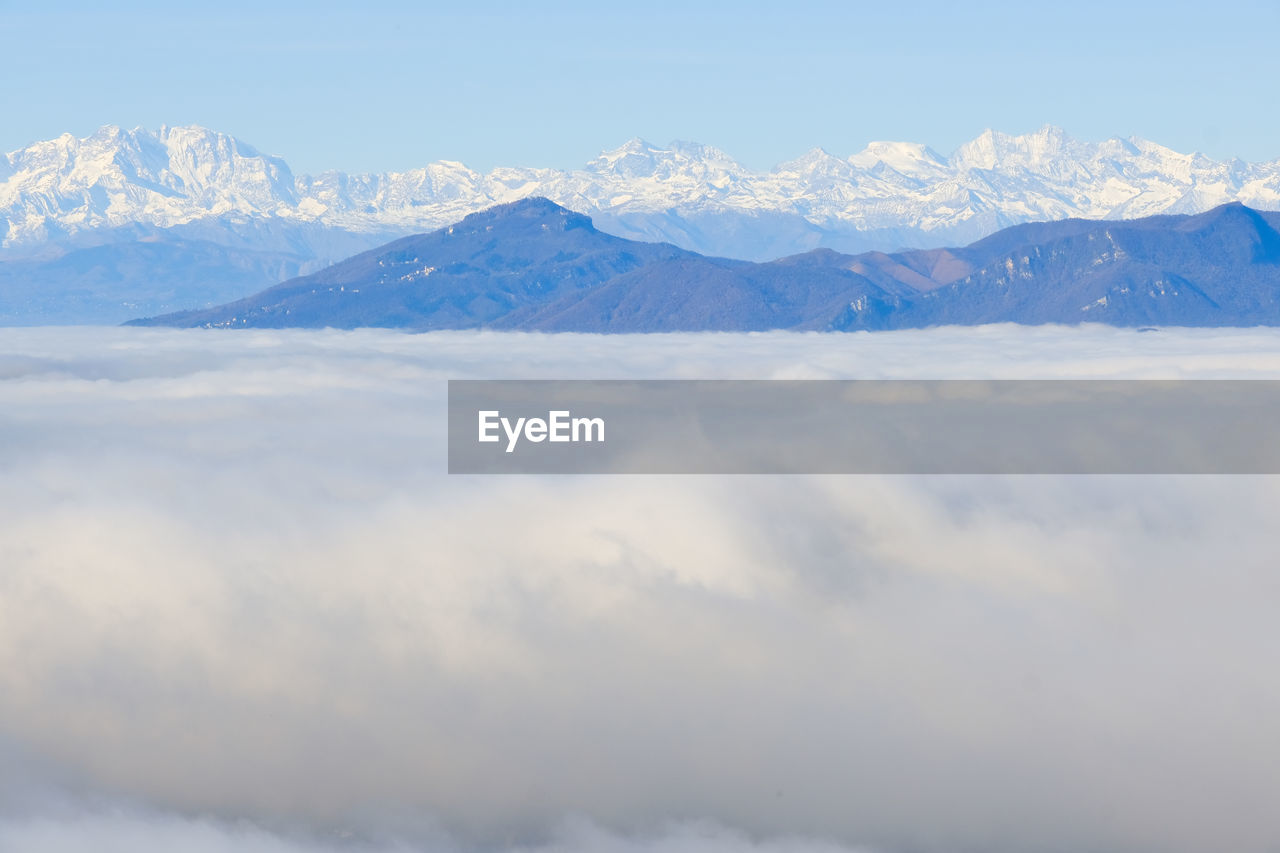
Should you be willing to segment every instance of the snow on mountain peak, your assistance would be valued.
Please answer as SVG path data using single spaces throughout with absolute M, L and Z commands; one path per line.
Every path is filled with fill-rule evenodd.
M 815 171 L 828 171 L 834 168 L 848 167 L 844 161 L 820 147 L 814 147 L 796 159 L 781 163 L 773 169 L 773 173 L 807 173 Z
M 870 169 L 882 164 L 908 175 L 927 173 L 935 173 L 946 168 L 946 162 L 930 148 L 922 144 L 903 142 L 873 141 L 860 152 L 849 157 L 848 162 L 857 168 Z
M 763 174 L 749 170 L 718 149 L 700 143 L 675 141 L 662 148 L 637 137 L 597 157 L 578 170 L 502 166 L 481 174 L 456 161 L 441 161 L 400 173 L 294 175 L 283 158 L 265 155 L 237 138 L 195 125 L 126 130 L 109 125 L 80 140 L 68 133 L 0 157 L 0 231 L 6 247 L 39 244 L 82 231 L 134 223 L 162 228 L 212 217 L 240 221 L 281 220 L 332 226 L 358 232 L 412 231 L 440 227 L 486 207 L 539 195 L 586 214 L 638 222 L 673 217 L 673 231 L 657 225 L 648 233 L 707 249 L 696 241 L 715 239 L 715 228 L 690 231 L 683 223 L 700 216 L 779 214 L 801 218 L 814 227 L 839 233 L 890 232 L 903 242 L 968 241 L 1014 222 L 1067 217 L 1130 217 L 1210 207 L 1231 199 L 1262 208 L 1280 208 L 1280 161 L 1256 164 L 1183 154 L 1139 138 L 1079 142 L 1052 124 L 1019 136 L 987 130 L 945 158 L 921 143 L 876 141 L 844 160 L 818 147 Z
M 1011 135 L 988 129 L 970 142 L 959 147 L 951 159 L 952 165 L 959 168 L 994 170 L 1008 173 L 1021 168 L 1040 172 L 1057 158 L 1071 155 L 1079 145 L 1059 127 L 1046 125 L 1036 131 L 1021 135 Z
M 851 187 L 857 181 L 858 171 L 849 162 L 833 155 L 821 148 L 813 148 L 797 159 L 780 164 L 772 171 L 771 176 L 783 194 L 790 193 L 793 204 L 802 204 L 801 199 L 816 197 L 832 198 Z
M 674 141 L 663 149 L 636 137 L 615 150 L 604 152 L 586 165 L 585 170 L 590 173 L 625 178 L 646 178 L 669 179 L 679 176 L 702 176 L 715 172 L 738 174 L 746 174 L 746 170 L 721 151 L 713 147 L 694 142 Z
M 657 155 L 661 154 L 662 150 L 636 136 L 614 150 L 603 152 L 585 166 L 588 171 L 633 176 L 640 174 L 651 174 L 657 161 Z

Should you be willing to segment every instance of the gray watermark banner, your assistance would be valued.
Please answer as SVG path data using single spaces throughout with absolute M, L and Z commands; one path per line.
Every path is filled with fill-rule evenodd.
M 786 380 L 450 380 L 448 386 L 448 466 L 451 474 L 1280 474 L 1280 380 Z

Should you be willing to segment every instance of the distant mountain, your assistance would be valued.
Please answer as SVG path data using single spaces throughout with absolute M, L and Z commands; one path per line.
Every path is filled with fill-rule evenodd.
M 458 224 L 427 234 L 403 238 L 308 276 L 287 281 L 254 296 L 212 309 L 179 313 L 180 325 L 247 326 L 375 326 L 426 329 L 461 328 L 489 325 L 516 310 L 595 287 L 636 268 L 678 258 L 706 259 L 670 245 L 633 242 L 597 231 L 589 219 L 537 197 L 468 216 Z M 170 324 L 170 317 L 149 324 Z
M 478 328 L 594 332 L 797 329 L 836 330 L 908 328 L 942 324 L 1099 322 L 1117 325 L 1280 325 L 1280 213 L 1261 213 L 1234 202 L 1201 214 L 1160 216 L 1120 222 L 1075 220 L 1014 226 L 964 248 L 847 255 L 824 249 L 764 263 L 707 257 L 671 245 L 631 241 L 597 231 L 589 218 L 537 197 L 495 207 L 432 233 L 406 238 L 227 305 L 134 321 L 138 325 L 233 327 L 389 327 L 419 330 Z
M 845 159 L 816 149 L 765 174 L 750 171 L 716 148 L 690 142 L 658 147 L 637 139 L 596 158 L 579 170 L 501 167 L 484 174 L 445 160 L 411 171 L 368 175 L 294 175 L 287 163 L 232 137 L 199 127 L 163 127 L 157 132 L 106 127 L 82 140 L 67 134 L 0 157 L 0 245 L 8 257 L 98 229 L 134 224 L 164 229 L 197 221 L 304 223 L 355 232 L 402 233 L 440 227 L 497 204 L 540 195 L 592 216 L 603 231 L 665 241 L 705 254 L 768 259 L 822 246 L 845 250 L 966 243 L 1016 223 L 1074 217 L 1120 219 L 1167 213 L 1195 213 L 1234 200 L 1261 209 L 1280 208 L 1280 160 L 1257 164 L 1186 155 L 1140 139 L 1085 143 L 1049 126 L 1019 137 L 988 131 L 945 157 L 920 144 L 878 142 Z
M 20 260 L 0 264 L 0 325 L 23 325 L 118 322 L 138 314 L 177 310 L 195 304 L 218 304 L 305 270 L 305 262 L 293 256 L 276 253 L 235 250 L 212 242 L 193 240 L 120 242 L 75 250 L 49 261 Z
M 893 318 L 895 328 L 1011 321 L 1028 324 L 1094 322 L 1118 325 L 1176 325 L 1187 326 L 1280 325 L 1280 213 L 1262 213 L 1234 202 L 1193 216 L 1162 216 L 1119 222 L 1101 223 L 1078 220 L 1017 226 L 952 253 L 961 262 L 937 283 L 941 285 L 912 300 Z M 907 253 L 909 260 L 929 253 Z
M 258 291 L 280 281 L 323 268 L 347 255 L 387 241 L 389 235 L 355 235 L 321 226 L 272 230 L 269 223 L 249 224 L 246 231 L 201 221 L 166 229 L 126 226 L 108 235 L 109 239 L 68 246 L 63 252 L 44 257 L 24 257 L 0 262 L 0 325 L 85 324 L 118 323 L 141 314 L 153 314 L 201 306 L 212 306 Z M 319 245 L 337 257 L 317 259 L 311 245 Z
M 1165 213 L 1196 213 L 1235 200 L 1258 209 L 1280 209 L 1280 160 L 1257 164 L 1182 154 L 1140 139 L 1079 142 L 1053 126 L 1020 137 L 988 131 L 946 157 L 916 143 L 877 142 L 846 158 L 817 149 L 764 173 L 751 171 L 714 147 L 677 141 L 661 148 L 637 138 L 575 170 L 499 167 L 484 174 L 445 160 L 409 171 L 367 175 L 295 175 L 286 162 L 227 135 L 198 127 L 162 127 L 158 132 L 105 127 L 84 139 L 67 134 L 0 157 L 0 281 L 24 277 L 23 296 L 0 288 L 0 322 L 117 321 L 140 311 L 204 306 L 276 283 L 267 270 L 308 273 L 396 237 L 440 227 L 493 206 L 539 195 L 591 216 L 600 230 L 632 239 L 665 242 L 706 255 L 768 260 L 822 247 L 848 252 L 966 244 L 1014 224 L 1074 217 L 1119 220 Z M 137 266 L 145 251 L 97 252 L 96 278 L 76 276 L 77 263 L 42 269 L 69 252 L 143 240 L 177 245 L 174 253 L 153 252 L 155 267 Z M 221 247 L 201 265 L 201 288 L 176 287 L 189 272 L 172 263 L 191 239 Z M 59 311 L 83 290 L 93 291 L 100 309 Z M 130 285 L 116 290 L 101 284 L 113 279 Z M 3 271 L 14 260 L 28 265 Z

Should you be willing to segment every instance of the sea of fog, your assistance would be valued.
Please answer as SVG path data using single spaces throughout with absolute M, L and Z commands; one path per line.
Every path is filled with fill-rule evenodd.
M 1280 331 L 991 327 L 886 333 L 615 336 L 304 331 L 184 331 L 101 328 L 0 329 L 0 851 L 458 851 L 606 853 L 917 851 L 1264 851 L 1280 846 L 1280 626 L 1280 479 L 1269 477 L 451 477 L 445 473 L 445 380 L 457 378 L 1280 378 Z

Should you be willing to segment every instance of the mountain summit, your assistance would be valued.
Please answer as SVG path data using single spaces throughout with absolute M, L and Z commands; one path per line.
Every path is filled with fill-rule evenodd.
M 549 301 L 596 285 L 641 266 L 693 254 L 669 245 L 637 243 L 599 232 L 588 218 L 539 197 L 512 202 L 470 215 L 456 224 L 431 233 L 402 238 L 311 275 L 284 282 L 257 295 L 216 308 L 161 317 L 147 325 L 407 327 L 421 330 L 486 326 L 524 307 Z

